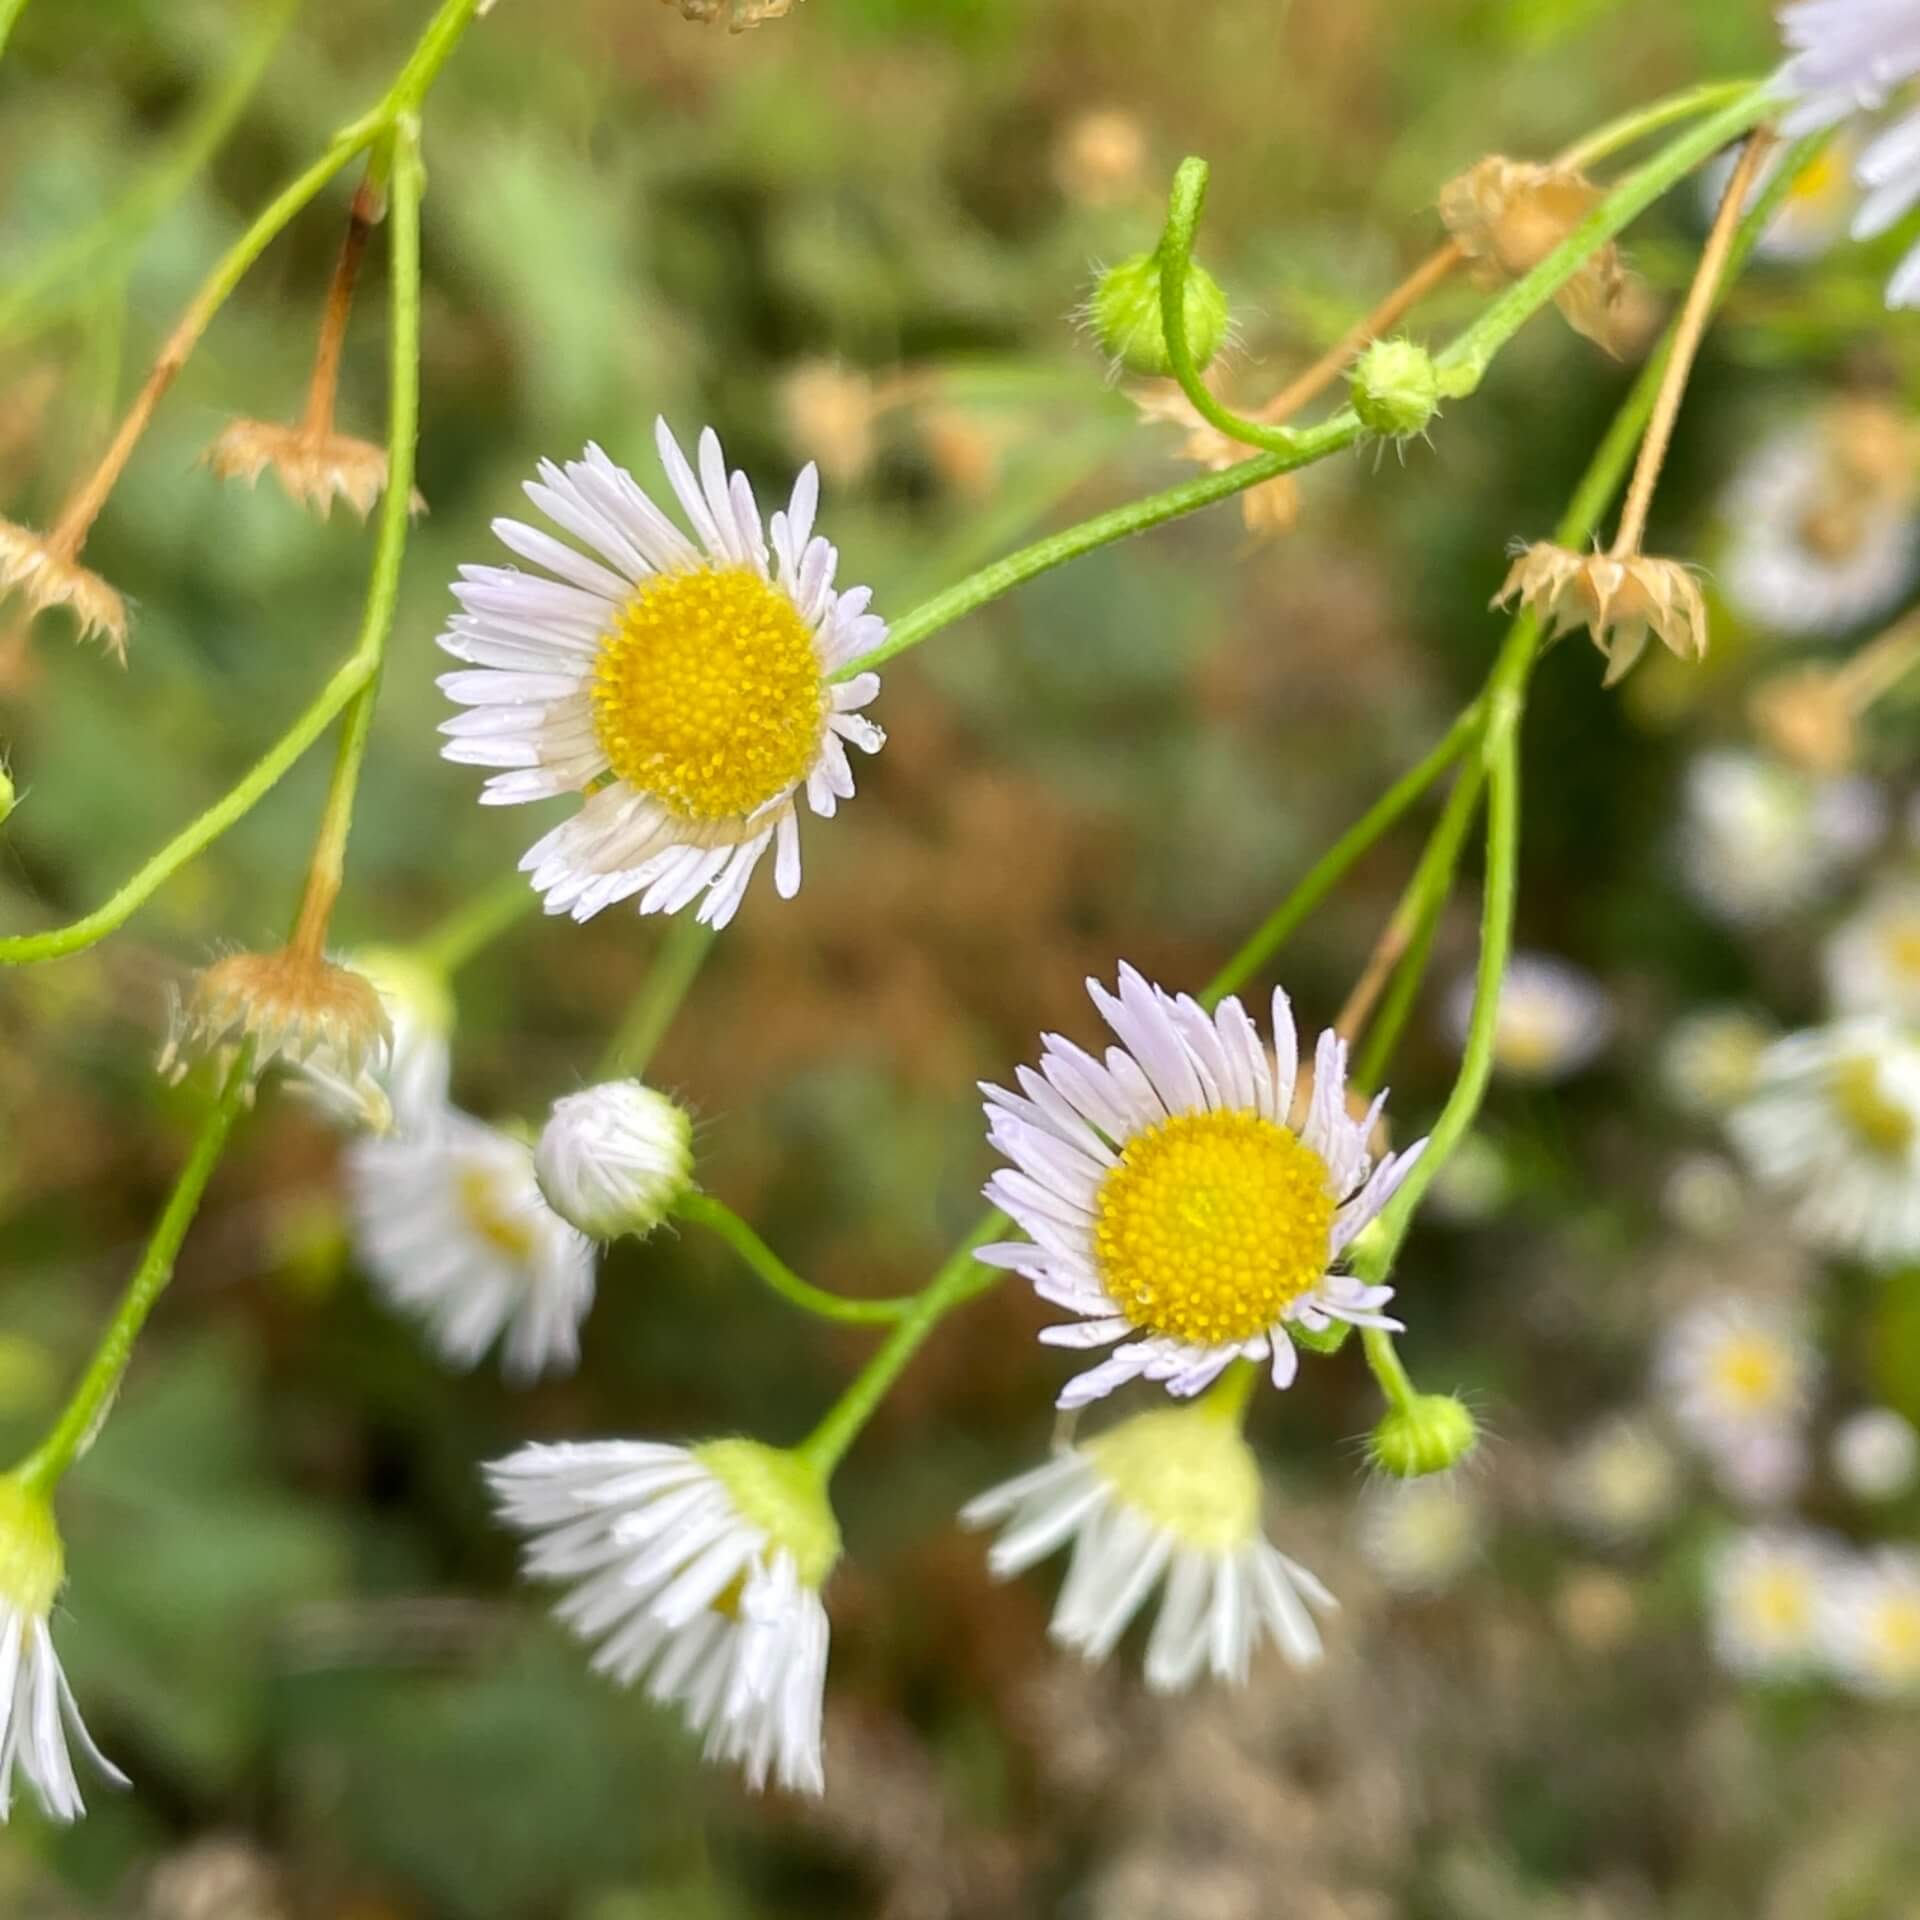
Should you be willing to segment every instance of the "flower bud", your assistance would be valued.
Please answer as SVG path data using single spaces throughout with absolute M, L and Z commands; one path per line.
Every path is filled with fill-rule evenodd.
M 1411 1479 L 1445 1471 L 1464 1461 L 1477 1446 L 1478 1434 L 1474 1418 L 1462 1401 L 1451 1395 L 1421 1394 L 1389 1410 L 1369 1436 L 1368 1451 L 1371 1462 L 1396 1478 Z
M 1356 362 L 1350 377 L 1351 400 L 1363 425 L 1373 434 L 1402 438 L 1422 434 L 1437 411 L 1440 394 L 1438 371 L 1428 350 L 1407 338 L 1372 341 Z
M 1172 373 L 1161 309 L 1159 256 L 1157 252 L 1137 255 L 1101 273 L 1086 310 L 1088 323 L 1102 350 L 1119 366 L 1139 376 L 1164 377 Z M 1227 300 L 1217 281 L 1196 262 L 1191 262 L 1184 292 L 1185 333 L 1195 368 L 1205 369 L 1228 338 L 1230 319 Z
M 589 1237 L 608 1241 L 626 1235 L 645 1236 L 662 1223 L 690 1182 L 693 1167 L 690 1117 L 674 1101 L 634 1080 L 607 1082 L 555 1101 L 535 1151 L 535 1172 L 542 1194 L 555 1212 Z

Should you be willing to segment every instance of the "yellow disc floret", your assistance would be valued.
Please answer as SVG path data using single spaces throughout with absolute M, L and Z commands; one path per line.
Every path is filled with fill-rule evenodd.
M 1203 1347 L 1248 1339 L 1273 1327 L 1286 1307 L 1311 1289 L 1327 1271 L 1335 1203 L 1325 1162 L 1291 1131 L 1255 1113 L 1214 1111 L 1177 1115 L 1134 1136 L 1101 1184 L 1096 1202 L 1093 1238 L 1097 1265 L 1108 1295 L 1128 1321 L 1147 1331 Z
M 1761 1414 L 1783 1408 L 1790 1401 L 1795 1383 L 1795 1365 L 1792 1353 L 1780 1342 L 1760 1333 L 1734 1335 L 1716 1352 L 1711 1363 L 1711 1376 L 1728 1403 L 1743 1414 Z
M 615 776 L 689 822 L 714 823 L 742 818 L 798 784 L 819 752 L 829 698 L 813 634 L 788 595 L 748 567 L 694 569 L 661 575 L 639 586 L 599 645 L 591 694 L 596 735 Z
M 1870 1057 L 1860 1056 L 1840 1062 L 1832 1072 L 1829 1090 L 1837 1114 L 1865 1149 L 1891 1159 L 1903 1158 L 1910 1150 L 1920 1125 L 1912 1111 L 1884 1090 L 1877 1061 Z

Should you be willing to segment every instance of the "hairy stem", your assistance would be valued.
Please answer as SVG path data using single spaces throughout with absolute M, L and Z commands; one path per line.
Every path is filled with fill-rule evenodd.
M 726 1242 L 773 1292 L 795 1307 L 821 1318 L 847 1324 L 889 1324 L 903 1320 L 917 1305 L 917 1295 L 877 1299 L 850 1299 L 807 1282 L 780 1258 L 749 1223 L 719 1200 L 697 1189 L 691 1189 L 676 1203 L 675 1210 L 681 1217 L 707 1228 Z

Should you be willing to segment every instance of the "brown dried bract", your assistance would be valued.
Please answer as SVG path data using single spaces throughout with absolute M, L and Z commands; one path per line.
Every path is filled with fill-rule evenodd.
M 13 522 L 0 520 L 0 598 L 8 591 L 20 593 L 32 615 L 63 605 L 75 615 L 81 639 L 100 638 L 118 659 L 124 661 L 128 628 L 128 612 L 123 598 L 104 579 L 55 549 L 45 536 Z
M 1505 608 L 1517 599 L 1536 613 L 1552 637 L 1584 625 L 1609 663 L 1602 685 L 1616 685 L 1639 659 L 1651 634 L 1682 660 L 1699 661 L 1707 653 L 1708 625 L 1704 600 L 1692 574 L 1679 562 L 1638 555 L 1618 558 L 1600 551 L 1582 555 L 1551 542 L 1538 542 L 1519 553 L 1492 605 Z
M 203 457 L 219 477 L 254 483 L 270 467 L 291 499 L 325 519 L 336 497 L 345 498 L 364 521 L 387 486 L 388 462 L 385 449 L 355 437 L 312 428 L 240 418 L 229 423 Z M 411 512 L 423 512 L 426 503 L 416 488 L 410 499 Z
M 1178 427 L 1185 436 L 1178 450 L 1180 457 L 1213 472 L 1223 471 L 1253 457 L 1254 450 L 1218 431 L 1202 418 L 1175 382 L 1167 381 L 1134 390 L 1130 396 L 1144 421 Z M 1255 536 L 1265 540 L 1291 531 L 1299 518 L 1301 493 L 1294 475 L 1281 473 L 1241 494 L 1242 524 Z
M 725 18 L 730 32 L 742 32 L 768 21 L 784 17 L 791 11 L 794 0 L 677 0 L 681 13 L 689 20 L 705 23 Z M 665 0 L 667 4 L 676 4 L 676 0 Z
M 1576 169 L 1516 161 L 1494 154 L 1443 187 L 1439 200 L 1440 216 L 1484 283 L 1492 285 L 1522 277 L 1558 247 L 1603 198 L 1602 190 Z M 1629 282 L 1616 245 L 1610 242 L 1594 253 L 1554 296 L 1563 317 L 1577 331 L 1616 357 L 1630 346 L 1634 320 L 1631 305 L 1622 303 Z

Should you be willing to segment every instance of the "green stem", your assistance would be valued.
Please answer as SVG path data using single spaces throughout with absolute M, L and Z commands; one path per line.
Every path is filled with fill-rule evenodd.
M 1196 1404 L 1200 1410 L 1223 1421 L 1230 1421 L 1237 1427 L 1243 1425 L 1253 1393 L 1266 1371 L 1257 1363 L 1243 1358 L 1231 1362 L 1219 1379 Z
M 178 1252 L 248 1093 L 249 1063 L 244 1056 L 231 1068 L 223 1093 L 203 1121 L 195 1142 L 114 1314 L 74 1392 L 49 1433 L 17 1469 L 18 1477 L 34 1491 L 47 1496 L 76 1458 L 86 1449 L 108 1410 L 130 1360 L 137 1337 L 151 1309 L 171 1279 Z
M 888 1324 L 898 1322 L 915 1308 L 917 1296 L 874 1299 L 849 1299 L 808 1283 L 781 1259 L 748 1222 L 719 1200 L 697 1189 L 690 1189 L 674 1206 L 679 1216 L 704 1226 L 727 1242 L 774 1293 L 802 1310 L 822 1318 L 848 1324 Z
M 674 916 L 631 1005 L 604 1053 L 601 1070 L 603 1077 L 623 1076 L 641 1080 L 715 942 L 713 928 L 700 924 L 691 911 Z
M 504 875 L 453 911 L 412 945 L 414 954 L 424 965 L 449 978 L 521 919 L 539 902 L 525 875 L 515 872 Z
M 95 221 L 54 245 L 14 283 L 0 304 L 0 336 L 9 336 L 64 283 L 112 268 L 118 255 L 130 254 L 149 228 L 189 185 L 226 138 L 246 107 L 302 0 L 273 0 L 263 8 L 260 27 L 167 152 Z M 4 0 L 0 0 L 0 44 L 4 44 L 6 19 Z
M 384 101 L 381 111 L 390 119 L 416 112 L 485 0 L 443 0 Z
M 27 0 L 0 0 L 0 54 L 3 54 L 13 28 L 24 11 Z
M 1391 1406 L 1401 1409 L 1409 1408 L 1420 1396 L 1397 1352 L 1390 1334 L 1379 1328 L 1367 1327 L 1361 1329 L 1363 1352 L 1383 1396 Z
M 1569 169 L 1582 169 L 1665 127 L 1732 103 L 1751 91 L 1756 84 L 1751 78 L 1736 81 L 1703 83 L 1627 113 L 1599 127 L 1556 156 L 1555 166 Z

